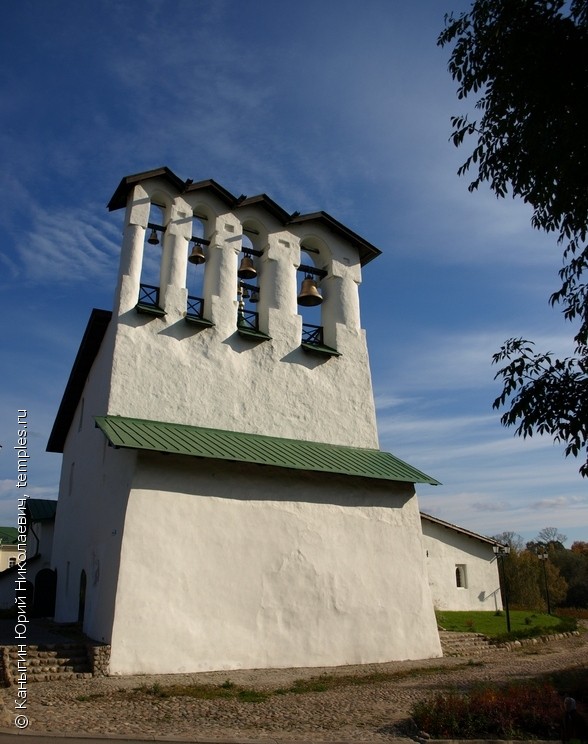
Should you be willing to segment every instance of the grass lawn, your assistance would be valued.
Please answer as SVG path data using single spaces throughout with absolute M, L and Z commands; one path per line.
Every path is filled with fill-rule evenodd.
M 507 631 L 505 611 L 498 615 L 491 611 L 469 611 L 457 612 L 441 611 L 436 613 L 437 621 L 440 627 L 448 631 L 481 633 L 489 637 L 499 637 L 504 635 Z M 510 610 L 511 632 L 517 634 L 537 635 L 539 628 L 547 633 L 560 631 L 563 618 L 533 611 Z

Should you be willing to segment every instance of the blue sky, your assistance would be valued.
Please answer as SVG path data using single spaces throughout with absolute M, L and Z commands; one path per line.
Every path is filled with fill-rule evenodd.
M 91 308 L 110 308 L 117 268 L 122 214 L 106 212 L 107 202 L 123 176 L 166 165 L 183 179 L 214 179 L 234 194 L 267 194 L 290 212 L 324 210 L 380 248 L 384 254 L 365 268 L 361 290 L 362 324 L 367 329 L 381 446 L 443 482 L 440 487 L 420 486 L 420 509 L 486 536 L 512 530 L 530 540 L 545 526 L 555 526 L 572 540 L 588 540 L 587 484 L 578 476 L 579 461 L 564 458 L 562 448 L 548 439 L 521 440 L 502 427 L 490 404 L 499 392 L 490 358 L 506 338 L 519 335 L 536 341 L 538 348 L 568 354 L 573 329 L 548 303 L 562 259 L 554 240 L 530 229 L 528 208 L 516 201 L 498 201 L 485 188 L 472 196 L 455 172 L 468 153 L 449 144 L 450 116 L 464 111 L 447 70 L 448 51 L 435 47 L 445 13 L 469 8 L 464 0 L 296 0 L 103 0 L 99 2 L 24 0 L 4 7 L 0 44 L 1 78 L 0 267 L 3 319 L 0 403 L 0 524 L 13 524 L 16 518 L 16 411 L 28 410 L 29 440 L 28 496 L 57 497 L 61 457 L 45 452 L 46 442 Z

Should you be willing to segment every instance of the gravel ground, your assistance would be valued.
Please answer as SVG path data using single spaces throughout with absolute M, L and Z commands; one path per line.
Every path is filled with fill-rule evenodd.
M 72 734 L 155 736 L 213 740 L 226 739 L 344 741 L 384 741 L 404 735 L 412 704 L 448 686 L 462 686 L 481 681 L 500 681 L 535 676 L 568 668 L 588 666 L 588 632 L 579 636 L 540 643 L 512 651 L 492 651 L 476 657 L 447 657 L 438 659 L 319 669 L 245 670 L 179 675 L 96 678 L 70 681 L 29 683 L 26 714 L 31 721 L 26 733 L 45 732 Z M 235 685 L 261 691 L 289 688 L 294 681 L 324 674 L 365 676 L 374 672 L 413 672 L 391 680 L 346 686 L 324 692 L 288 693 L 270 696 L 262 702 L 244 702 L 233 699 L 198 700 L 185 697 L 160 697 L 145 692 L 145 688 L 192 683 L 220 685 L 228 679 Z M 0 690 L 6 729 L 14 732 L 14 687 Z

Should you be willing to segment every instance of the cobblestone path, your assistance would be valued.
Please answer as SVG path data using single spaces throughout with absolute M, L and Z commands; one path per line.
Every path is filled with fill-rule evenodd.
M 588 632 L 578 636 L 534 645 L 511 651 L 494 651 L 471 658 L 446 657 L 438 659 L 322 669 L 245 670 L 183 675 L 96 678 L 56 682 L 31 683 L 28 688 L 27 713 L 30 723 L 26 733 L 86 734 L 172 737 L 213 740 L 224 739 L 347 741 L 385 741 L 402 735 L 413 703 L 449 686 L 462 686 L 481 681 L 499 681 L 536 676 L 569 668 L 588 666 Z M 187 697 L 161 697 L 154 693 L 169 685 L 191 683 L 221 685 L 227 681 L 244 688 L 260 691 L 287 690 L 297 679 L 307 679 L 325 674 L 366 676 L 377 672 L 403 674 L 386 680 L 359 685 L 347 685 L 324 692 L 271 694 L 263 702 L 246 702 L 235 699 L 198 700 Z M 4 730 L 14 731 L 14 687 L 0 690 Z

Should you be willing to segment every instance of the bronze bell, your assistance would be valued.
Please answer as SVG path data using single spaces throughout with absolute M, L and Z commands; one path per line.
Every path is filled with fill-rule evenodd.
M 160 241 L 158 237 L 157 232 L 153 227 L 150 234 L 150 235 L 147 241 L 149 244 L 154 245 L 158 245 Z
M 204 263 L 206 260 L 205 254 L 204 254 L 201 246 L 199 243 L 195 243 L 191 253 L 187 260 L 191 263 L 198 265 Z
M 316 306 L 322 304 L 323 298 L 318 290 L 316 280 L 309 276 L 307 276 L 302 283 L 300 292 L 297 298 L 298 304 L 306 307 L 309 306 Z
M 257 276 L 257 272 L 254 265 L 253 260 L 251 256 L 245 255 L 241 261 L 239 268 L 237 273 L 239 278 L 244 279 L 252 279 Z

